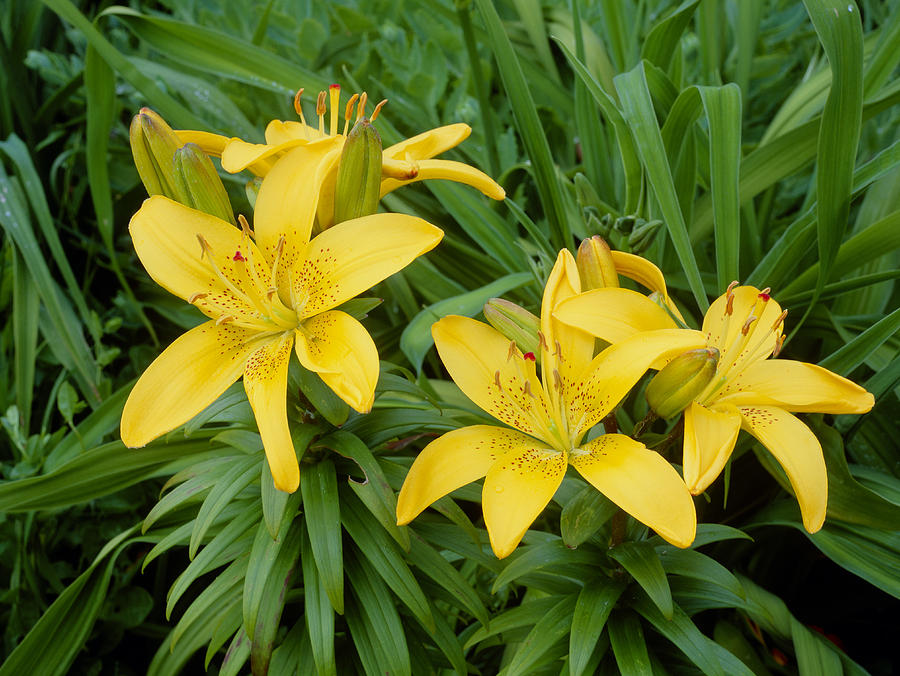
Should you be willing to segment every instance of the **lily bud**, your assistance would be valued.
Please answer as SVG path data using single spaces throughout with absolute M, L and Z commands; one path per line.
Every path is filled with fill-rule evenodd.
M 382 143 L 379 135 L 367 118 L 361 117 L 348 134 L 343 148 L 337 175 L 334 202 L 334 224 L 375 213 L 380 199 L 382 160 Z
M 619 287 L 618 277 L 609 247 L 602 237 L 596 235 L 582 241 L 577 251 L 576 264 L 582 284 L 582 291 L 606 287 Z
M 492 298 L 483 306 L 483 312 L 487 322 L 503 335 L 514 342 L 524 354 L 531 354 L 537 362 L 540 358 L 539 339 L 540 321 L 538 317 L 521 306 L 506 300 L 498 298 Z
M 648 248 L 652 243 L 657 233 L 663 224 L 661 220 L 653 220 L 649 221 L 643 221 L 636 223 L 628 237 L 628 243 L 632 253 L 639 254 Z
M 185 205 L 212 215 L 235 225 L 232 208 L 223 184 L 210 158 L 196 144 L 188 143 L 175 151 L 172 162 L 176 196 L 169 196 Z
M 135 164 L 141 180 L 150 196 L 160 194 L 172 197 L 175 191 L 171 170 L 174 152 L 181 146 L 180 140 L 171 128 L 157 113 L 145 107 L 134 117 L 130 126 L 130 143 Z
M 645 396 L 652 410 L 661 417 L 668 419 L 677 415 L 702 393 L 715 376 L 719 355 L 718 349 L 710 347 L 688 351 L 677 357 L 657 373 L 646 388 Z

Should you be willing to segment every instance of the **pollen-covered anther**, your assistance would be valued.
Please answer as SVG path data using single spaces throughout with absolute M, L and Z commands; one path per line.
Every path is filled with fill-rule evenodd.
M 367 102 L 367 93 L 363 91 L 359 97 L 357 109 L 356 121 L 358 121 L 365 116 L 365 109 Z
M 266 291 L 266 297 L 268 301 L 271 301 L 277 292 L 278 291 L 276 287 L 269 287 Z
M 251 228 L 246 217 L 242 214 L 238 214 L 237 218 L 243 234 L 251 238 L 255 239 L 255 234 Z
M 359 93 L 354 93 L 346 104 L 344 116 L 345 123 L 342 134 L 345 136 L 347 135 L 355 104 L 359 97 Z
M 515 341 L 510 341 L 507 358 L 507 362 L 511 360 L 516 355 L 517 351 L 517 346 Z
M 772 353 L 772 357 L 774 358 L 778 356 L 782 350 L 786 339 L 786 335 L 782 334 L 777 338 L 776 345 Z
M 323 117 L 326 111 L 326 92 L 323 90 L 318 93 L 316 107 L 316 114 L 321 118 Z
M 497 387 L 501 389 L 502 389 L 502 387 L 500 377 L 500 372 L 501 371 L 497 370 L 494 375 L 494 381 Z
M 549 346 L 542 331 L 538 331 L 539 346 L 543 349 L 549 352 Z
M 299 117 L 303 117 L 301 102 L 301 98 L 305 88 L 299 88 L 294 97 L 293 104 L 295 111 Z
M 387 99 L 383 99 L 376 105 L 371 116 L 370 121 L 374 122 L 378 116 L 382 108 L 386 105 L 388 101 Z
M 201 292 L 197 292 L 190 295 L 187 300 L 189 304 L 193 304 L 197 301 L 206 298 L 208 295 L 208 293 Z
M 222 315 L 215 320 L 215 324 L 218 325 L 224 324 L 230 322 L 232 322 L 236 319 L 230 315 Z
M 554 388 L 558 390 L 562 389 L 562 379 L 560 374 L 558 370 L 554 368 L 553 372 Z
M 530 381 L 526 381 L 524 387 L 524 393 L 529 396 L 536 399 L 536 395 L 534 395 L 531 389 Z
M 757 321 L 758 317 L 754 315 L 750 315 L 747 319 L 743 325 L 741 329 L 741 333 L 746 336 L 748 334 L 753 323 Z
M 776 330 L 783 325 L 785 319 L 788 313 L 788 310 L 783 310 L 781 314 L 778 317 L 773 324 L 772 329 L 773 331 Z
M 555 340 L 555 350 L 553 354 L 557 357 L 560 362 L 564 362 L 565 360 L 562 355 L 561 345 L 559 340 Z

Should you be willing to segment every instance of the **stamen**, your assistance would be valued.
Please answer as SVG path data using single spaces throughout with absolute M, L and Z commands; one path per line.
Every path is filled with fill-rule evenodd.
M 781 334 L 783 335 L 779 336 L 776 342 L 776 345 L 773 351 L 772 356 L 774 358 L 778 356 L 782 350 L 786 339 L 786 334 Z
M 232 322 L 236 319 L 230 315 L 223 315 L 216 319 L 215 322 L 216 325 L 220 325 L 225 323 Z
M 533 398 L 537 398 L 536 397 L 531 390 L 530 382 L 526 380 L 524 387 L 524 393 L 529 396 Z
M 354 93 L 346 105 L 344 117 L 345 122 L 343 130 L 343 135 L 346 136 L 348 132 L 349 126 L 353 111 L 354 105 L 359 97 L 359 93 Z
M 333 84 L 329 86 L 330 107 L 331 105 L 330 118 L 330 124 L 329 131 L 330 135 L 335 135 L 337 132 L 338 112 L 340 96 L 340 84 Z
M 194 304 L 198 300 L 205 298 L 209 295 L 208 293 L 198 292 L 190 295 L 188 299 L 188 304 Z
M 238 221 L 244 235 L 255 239 L 255 234 L 251 228 L 246 218 L 242 214 L 238 214 Z
M 740 284 L 737 280 L 733 280 L 729 285 L 726 290 L 726 294 L 731 294 L 734 288 L 738 286 Z
M 361 117 L 365 117 L 365 108 L 367 101 L 367 94 L 368 93 L 364 92 L 360 95 L 358 103 L 356 121 L 359 121 Z
M 270 288 L 277 288 L 277 270 L 286 240 L 285 236 L 283 233 L 279 238 L 276 248 L 272 269 L 272 272 L 270 284 Z
M 561 363 L 565 361 L 562 354 L 561 346 L 559 340 L 555 340 L 555 351 L 552 356 L 556 356 Z
M 772 328 L 773 331 L 778 329 L 783 323 L 788 313 L 788 310 L 784 310 L 774 322 Z
M 543 350 L 549 351 L 549 347 L 542 331 L 538 331 L 539 344 L 540 348 L 545 349 Z
M 324 115 L 326 111 L 326 103 L 325 105 L 326 94 L 324 90 L 319 92 L 317 99 L 316 112 L 319 122 L 318 129 L 321 135 L 325 136 L 324 123 Z
M 384 99 L 378 103 L 375 107 L 370 119 L 371 122 L 374 122 L 378 116 L 381 110 L 388 101 L 387 99 Z
M 508 362 L 515 356 L 517 351 L 517 347 L 515 341 L 511 341 L 509 345 L 507 360 Z
M 759 318 L 754 315 L 750 315 L 747 319 L 743 325 L 741 329 L 741 333 L 745 336 L 747 336 L 749 332 L 751 325 Z
M 301 103 L 301 97 L 304 91 L 304 88 L 301 88 L 296 92 L 293 103 L 295 111 L 300 118 L 303 123 L 305 124 Z
M 561 391 L 562 385 L 562 380 L 559 372 L 557 369 L 553 369 L 554 388 Z
M 500 372 L 498 369 L 495 373 L 494 377 L 494 381 L 497 387 L 502 390 L 502 387 L 500 377 Z

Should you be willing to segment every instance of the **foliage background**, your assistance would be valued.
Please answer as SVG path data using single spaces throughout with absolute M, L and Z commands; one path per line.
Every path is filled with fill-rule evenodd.
M 423 438 L 479 418 L 442 380 L 427 328 L 436 317 L 453 312 L 475 315 L 488 297 L 503 295 L 534 309 L 554 251 L 600 230 L 620 249 L 639 244 L 662 267 L 681 307 L 696 325 L 704 302 L 735 278 L 767 287 L 790 312 L 788 356 L 827 366 L 864 384 L 879 401 L 870 415 L 816 421 L 832 480 L 828 526 L 816 537 L 801 533 L 793 504 L 763 467 L 767 456 L 746 439 L 729 477 L 727 502 L 721 481 L 699 505 L 701 521 L 743 528 L 755 539 L 720 542 L 704 548 L 724 588 L 695 583 L 701 569 L 667 563 L 662 582 L 703 633 L 728 648 L 756 673 L 858 669 L 802 627 L 812 624 L 839 638 L 851 659 L 872 673 L 891 673 L 900 607 L 900 468 L 897 249 L 900 244 L 900 153 L 897 118 L 900 16 L 888 2 L 601 2 L 494 2 L 133 2 L 126 7 L 91 2 L 7 0 L 0 8 L 0 224 L 3 228 L 0 351 L 0 470 L 0 576 L 5 658 L 31 630 L 33 639 L 5 663 L 3 674 L 39 658 L 76 673 L 136 673 L 202 669 L 206 609 L 181 627 L 179 650 L 168 652 L 172 628 L 225 565 L 250 551 L 257 526 L 273 528 L 256 471 L 199 535 L 194 530 L 206 491 L 174 508 L 143 536 L 131 528 L 149 515 L 165 478 L 215 459 L 221 476 L 241 476 L 260 464 L 249 410 L 238 386 L 183 433 L 136 453 L 116 442 L 117 418 L 134 379 L 167 342 L 198 321 L 188 308 L 151 283 L 134 256 L 125 225 L 144 197 L 126 141 L 130 117 L 144 104 L 158 110 L 174 127 L 207 129 L 258 141 L 269 118 L 292 119 L 291 95 L 300 85 L 314 91 L 333 81 L 390 101 L 378 126 L 386 142 L 444 123 L 466 121 L 474 134 L 453 154 L 499 178 L 511 199 L 498 206 L 463 187 L 435 182 L 393 193 L 384 207 L 420 215 L 448 231 L 442 247 L 377 289 L 384 302 L 367 319 L 387 368 L 374 414 L 345 423 L 347 437 L 308 451 L 307 465 L 335 502 L 302 496 L 306 523 L 290 541 L 296 549 L 338 546 L 337 560 L 318 593 L 316 569 L 303 570 L 269 631 L 276 646 L 311 642 L 304 658 L 276 650 L 275 660 L 320 670 L 336 652 L 339 670 L 389 663 L 399 672 L 455 667 L 451 653 L 482 672 L 558 673 L 580 630 L 571 618 L 576 597 L 618 565 L 606 559 L 609 510 L 569 481 L 516 555 L 500 563 L 478 550 L 478 491 L 466 490 L 403 533 L 386 525 L 370 543 L 361 532 L 390 500 Z M 663 640 L 651 610 L 620 601 L 609 627 L 613 648 L 582 649 L 605 670 L 627 658 L 622 636 L 643 625 L 654 673 L 714 672 L 678 639 Z M 165 599 L 188 561 L 186 544 L 209 543 L 248 508 L 247 529 L 202 570 L 168 622 Z M 348 412 L 298 381 L 297 411 L 311 403 L 332 423 Z M 209 654 L 214 668 L 244 669 L 229 647 L 227 631 Z M 241 626 L 240 589 L 231 584 L 218 609 Z M 241 177 L 223 176 L 237 212 L 249 213 Z M 348 615 L 334 615 L 325 597 L 335 593 L 348 579 Z M 187 524 L 194 537 L 172 537 L 148 565 L 143 559 L 163 537 Z M 97 560 L 105 545 L 124 532 L 137 542 Z M 354 487 L 368 461 L 368 478 L 383 477 L 380 491 Z M 621 413 L 623 426 L 644 413 L 636 396 Z M 755 584 L 781 598 L 797 620 L 787 617 Z M 335 643 L 308 633 L 333 622 Z M 446 617 L 435 643 L 426 618 Z M 386 617 L 375 619 L 369 599 L 384 600 Z M 397 555 L 385 562 L 374 553 L 385 546 Z

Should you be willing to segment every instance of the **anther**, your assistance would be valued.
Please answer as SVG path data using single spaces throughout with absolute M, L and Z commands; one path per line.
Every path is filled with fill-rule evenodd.
M 784 344 L 786 339 L 786 335 L 782 334 L 783 335 L 779 336 L 776 342 L 776 345 L 773 351 L 772 356 L 774 358 L 778 356 L 782 350 Z
M 554 385 L 555 389 L 560 390 L 562 387 L 562 380 L 558 370 L 554 368 L 553 372 Z
M 204 254 L 210 255 L 209 248 L 208 244 L 201 234 L 197 233 L 196 236 L 200 245 L 201 249 L 201 261 L 203 258 Z
M 304 91 L 304 88 L 300 88 L 295 94 L 293 103 L 295 111 L 302 121 L 303 117 L 301 102 L 301 97 Z
M 197 301 L 207 297 L 208 293 L 198 292 L 190 295 L 188 299 L 187 299 L 189 304 L 193 304 Z
M 316 113 L 318 117 L 318 129 L 321 135 L 325 135 L 324 122 L 324 115 L 326 111 L 326 93 L 324 90 L 319 92 L 317 99 L 316 109 Z
M 533 398 L 536 398 L 532 391 L 531 390 L 530 382 L 526 380 L 524 387 L 524 393 L 529 396 Z
M 544 350 L 549 351 L 549 347 L 542 331 L 538 331 L 539 346 Z
M 353 113 L 354 105 L 359 97 L 359 93 L 354 93 L 346 105 L 344 117 L 345 122 L 343 130 L 343 135 L 346 136 L 348 132 L 349 126 L 350 121 Z
M 277 292 L 277 288 L 275 287 L 269 287 L 266 291 L 266 296 L 268 301 L 271 301 L 273 297 Z
M 737 280 L 733 280 L 729 285 L 726 290 L 726 294 L 731 294 L 734 288 L 738 286 L 739 282 Z
M 516 354 L 517 348 L 515 341 L 511 341 L 509 345 L 508 353 L 507 357 L 507 361 L 511 360 Z
M 360 118 L 365 116 L 365 109 L 367 101 L 367 93 L 363 92 L 360 96 L 358 102 L 356 121 L 359 121 Z
M 562 354 L 561 346 L 559 340 L 555 340 L 555 349 L 554 356 L 558 357 L 559 361 L 561 362 L 565 361 Z
M 500 377 L 500 372 L 501 371 L 497 370 L 494 375 L 494 381 L 497 387 L 501 389 L 502 389 L 502 387 Z
M 751 325 L 758 319 L 755 315 L 750 315 L 747 319 L 743 325 L 741 329 L 741 333 L 746 336 L 749 332 Z
M 733 313 L 733 308 L 734 294 L 729 291 L 727 297 L 726 309 L 725 310 L 726 315 L 731 316 Z
M 247 220 L 243 214 L 238 214 L 238 221 L 244 235 L 248 236 L 255 239 L 255 234 L 252 230 Z
M 387 99 L 384 99 L 378 103 L 375 107 L 371 116 L 370 121 L 374 122 L 378 116 L 381 110 L 388 101 Z
M 233 322 L 235 318 L 230 315 L 223 315 L 216 319 L 215 322 L 216 325 L 219 325 L 230 322 Z
M 777 330 L 783 323 L 789 311 L 784 310 L 775 321 L 773 324 L 772 329 Z

